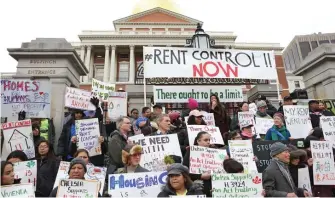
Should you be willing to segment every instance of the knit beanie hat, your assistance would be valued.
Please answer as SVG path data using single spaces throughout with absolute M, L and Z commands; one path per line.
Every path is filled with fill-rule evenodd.
M 188 108 L 192 110 L 198 108 L 198 103 L 195 99 L 191 98 L 189 98 L 188 101 Z
M 275 143 L 271 145 L 270 150 L 270 156 L 273 157 L 289 149 L 288 148 L 285 144 L 284 144 L 280 142 L 275 142 Z
M 180 112 L 176 111 L 173 111 L 168 114 L 171 121 L 172 122 L 178 119 L 179 116 L 180 118 Z
M 68 174 L 70 174 L 70 171 L 74 165 L 79 164 L 81 164 L 83 167 L 86 174 L 87 170 L 86 164 L 84 160 L 80 158 L 74 158 L 70 163 L 70 168 L 69 166 Z
M 280 118 L 282 121 L 283 123 L 284 121 L 284 115 L 281 113 L 278 112 L 274 114 L 273 118 L 276 117 Z

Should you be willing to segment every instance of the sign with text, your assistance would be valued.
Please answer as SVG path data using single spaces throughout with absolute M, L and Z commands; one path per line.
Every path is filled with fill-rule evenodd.
M 98 139 L 100 135 L 99 123 L 98 118 L 91 118 L 93 119 L 76 120 L 75 122 L 75 126 L 77 138 L 77 143 L 78 149 L 85 149 L 89 152 L 89 156 L 92 157 L 92 156 L 101 155 L 101 146 Z
M 254 155 L 252 146 L 252 142 L 249 140 L 228 140 L 230 152 L 230 157 L 241 163 L 243 165 L 245 173 L 257 172 L 257 169 L 256 164 L 254 160 Z
M 24 110 L 26 113 L 26 118 L 50 118 L 51 100 L 51 84 L 49 80 L 1 80 L 1 117 L 7 117 L 8 121 L 17 121 L 19 112 Z
M 98 167 L 91 164 L 88 164 L 87 167 L 87 171 L 84 177 L 85 177 L 86 180 L 90 180 L 99 181 L 99 185 L 101 186 L 99 191 L 101 195 L 102 193 L 103 195 L 103 191 L 105 183 L 106 174 L 107 168 L 105 167 Z M 59 167 L 56 179 L 55 178 L 54 186 L 53 188 L 57 187 L 61 179 L 68 179 L 69 177 L 68 173 L 70 165 L 70 162 L 62 161 L 61 160 Z
M 32 184 L 17 184 L 13 185 L 1 186 L 1 194 L 3 198 L 8 198 L 12 197 L 15 198 L 19 197 L 26 198 L 34 198 L 35 196 L 35 192 L 34 188 Z
M 148 136 L 145 137 L 141 139 L 137 139 L 134 143 L 142 146 L 143 150 L 143 155 L 142 153 L 140 165 L 145 168 L 151 171 L 165 171 L 166 169 L 166 165 L 164 162 L 164 157 L 168 155 L 174 155 L 182 157 L 181 151 L 179 146 L 175 146 L 180 144 L 177 135 L 178 134 L 170 134 L 170 135 Z
M 254 117 L 255 117 L 253 113 L 251 112 L 238 112 L 238 118 L 240 129 L 242 130 L 243 127 L 248 127 L 246 126 L 252 125 L 255 125 L 255 121 Z M 255 129 L 255 127 L 253 126 L 252 129 L 252 133 L 255 134 L 256 134 Z
M 137 173 L 115 174 L 110 174 L 108 182 L 108 194 L 114 197 L 156 197 L 161 191 L 162 186 L 166 184 L 167 172 L 149 172 Z
M 35 157 L 35 150 L 32 131 L 31 122 L 30 118 L 29 120 L 25 120 L 13 122 L 9 122 L 2 124 L 2 126 L 4 138 L 6 149 L 9 153 L 16 150 L 20 150 L 24 152 L 27 156 L 29 160 Z
M 221 102 L 243 102 L 243 95 L 242 86 L 153 86 L 154 98 L 155 103 L 188 103 L 188 98 L 193 98 L 199 102 L 208 103 L 210 99 L 211 94 L 216 94 L 219 98 Z
M 127 92 L 111 92 L 109 93 L 108 102 L 108 114 L 111 120 L 114 121 L 118 118 L 122 116 L 127 116 L 127 109 L 128 105 L 127 96 Z
M 128 137 L 128 140 L 131 141 L 135 141 L 135 142 L 139 139 L 143 139 L 145 136 L 143 134 L 139 134 L 137 135 L 136 135 Z
M 332 145 L 333 147 L 333 142 L 327 141 L 311 141 L 311 149 L 313 161 L 313 173 L 314 185 L 335 185 L 335 172 L 334 161 L 333 150 Z
M 265 135 L 270 128 L 274 125 L 274 123 L 273 119 L 262 118 L 256 117 L 255 120 L 256 122 L 255 129 L 258 135 L 259 134 L 263 134 Z
M 144 78 L 151 78 L 161 77 L 172 78 L 179 78 L 183 77 L 194 78 L 231 78 L 254 79 L 277 79 L 277 74 L 274 53 L 270 51 L 254 51 L 244 50 L 222 49 L 206 49 L 159 47 L 143 47 L 144 65 Z
M 326 116 L 328 117 L 323 116 L 321 117 L 320 118 L 320 124 L 322 128 L 324 136 L 324 139 L 328 141 L 335 141 L 335 116 Z
M 296 105 L 284 105 L 283 108 L 286 126 L 291 135 L 292 138 L 306 138 L 309 134 L 309 133 L 312 129 L 312 127 L 309 114 L 309 110 L 308 106 Z
M 21 179 L 20 183 L 29 183 L 33 184 L 35 190 L 36 190 L 37 174 L 37 161 L 35 160 L 29 160 L 31 161 L 26 161 L 13 163 L 14 167 L 14 178 L 17 179 Z
M 213 174 L 211 178 L 212 179 L 213 197 L 249 197 L 263 197 L 262 194 L 263 189 L 262 182 L 262 174 L 260 173 L 252 173 L 246 174 L 242 173 L 238 173 L 236 174 Z
M 103 100 L 103 101 L 107 101 L 109 96 L 109 93 L 115 91 L 115 84 L 111 84 L 100 81 L 96 79 L 92 78 L 92 96 L 96 97 Z
M 214 126 L 198 125 L 187 125 L 187 130 L 189 142 L 189 145 L 192 146 L 194 145 L 194 141 L 196 137 L 199 132 L 204 131 L 210 134 L 210 138 L 211 138 L 210 142 L 211 144 L 215 144 L 224 145 L 223 139 L 221 134 L 219 128 Z
M 61 179 L 58 185 L 58 189 L 56 197 L 62 197 L 66 198 L 67 197 L 86 198 L 90 197 L 91 198 L 98 197 L 99 189 L 99 182 L 97 181 L 92 181 L 76 179 Z
M 201 111 L 201 113 L 203 116 L 203 118 L 202 118 L 206 123 L 209 126 L 215 126 L 215 122 L 214 115 L 213 113 L 209 113 L 205 111 Z M 186 116 L 184 117 L 185 121 L 186 125 L 187 125 L 189 117 L 190 116 Z
M 96 107 L 90 102 L 91 98 L 91 92 L 75 88 L 70 87 L 66 87 L 65 102 L 65 107 L 76 109 L 86 110 L 95 111 L 96 109 Z
M 223 168 L 223 162 L 226 158 L 227 154 L 226 150 L 217 149 L 198 146 L 190 146 L 190 173 L 196 174 L 211 173 L 216 173 L 216 174 L 225 172 Z
M 312 193 L 312 190 L 310 180 L 309 170 L 308 167 L 304 167 L 306 168 L 299 168 L 298 171 L 298 188 L 307 189 L 309 193 L 313 194 Z

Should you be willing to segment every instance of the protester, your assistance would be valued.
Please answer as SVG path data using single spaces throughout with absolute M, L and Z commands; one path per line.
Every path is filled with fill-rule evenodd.
M 165 114 L 160 114 L 162 115 L 159 115 L 156 121 L 156 122 L 158 126 L 158 130 L 152 134 L 152 136 L 159 135 L 166 135 L 172 132 L 168 131 L 170 130 L 171 122 L 170 124 L 170 119 L 169 115 Z
M 84 160 L 86 165 L 90 165 L 94 166 L 91 162 L 90 164 L 90 159 L 89 152 L 85 149 L 77 149 L 76 153 L 72 156 L 75 158 L 79 158 L 83 160 Z
M 209 108 L 210 107 L 209 113 L 213 113 L 214 114 L 215 126 L 218 127 L 221 133 L 222 137 L 225 137 L 225 134 L 228 133 L 230 125 L 231 119 L 227 112 L 226 108 L 221 104 L 217 95 L 213 94 L 212 94 L 210 98 Z
M 188 101 L 187 108 L 189 109 L 187 109 L 182 112 L 182 115 L 183 121 L 185 117 L 189 116 L 189 113 L 193 110 L 198 109 L 198 103 L 195 99 L 191 98 L 189 98 Z
M 238 117 L 238 112 L 249 112 L 249 106 L 248 102 L 243 102 L 239 104 L 238 109 L 233 115 L 233 116 L 230 127 L 230 131 L 237 130 L 235 129 L 240 129 Z
M 16 151 L 12 151 L 8 156 L 6 160 L 7 161 L 13 163 L 19 162 L 28 161 L 28 157 L 27 156 L 24 152 L 19 150 L 14 150 Z
M 243 165 L 234 159 L 230 158 L 229 159 L 225 159 L 223 163 L 223 167 L 227 174 L 228 173 L 244 173 L 244 169 Z
M 134 130 L 135 134 L 141 134 L 141 133 L 146 136 L 152 134 L 153 130 L 151 126 L 150 121 L 151 111 L 149 107 L 143 107 L 142 110 L 142 116 L 137 119 L 135 123 Z
M 139 116 L 139 112 L 138 109 L 134 108 L 135 109 L 132 109 L 130 113 L 130 117 L 133 121 L 137 120 Z
M 320 127 L 320 118 L 322 115 L 322 114 L 319 109 L 319 101 L 315 100 L 311 100 L 308 102 L 309 108 L 309 112 L 311 123 L 313 128 L 318 127 Z
M 263 118 L 272 119 L 272 115 L 271 117 L 268 113 L 267 115 L 267 105 L 265 101 L 261 100 L 257 102 L 257 111 L 255 115 L 256 117 Z
M 295 187 L 298 187 L 298 169 L 307 167 L 307 152 L 304 150 L 298 149 L 290 152 L 290 159 L 289 170 L 295 185 Z
M 170 129 L 171 133 L 177 133 L 181 131 L 181 130 L 185 131 L 186 130 L 186 126 L 182 121 L 182 120 L 180 116 L 180 112 L 176 111 L 173 111 L 168 114 L 170 119 L 171 125 L 170 124 Z
M 288 140 L 292 139 L 291 136 L 290 132 L 287 130 L 284 124 L 284 118 L 283 114 L 279 113 L 275 113 L 273 118 L 274 122 L 274 124 L 267 132 L 265 136 L 265 140 Z
M 264 101 L 266 104 L 266 112 L 270 117 L 274 117 L 273 116 L 277 111 L 277 109 L 267 100 L 265 95 L 259 95 L 258 100 L 259 101 Z
M 319 104 L 319 109 L 322 114 L 322 115 L 327 116 L 334 116 L 334 113 L 332 111 L 327 109 L 327 106 L 325 102 L 324 101 L 320 101 Z
M 124 167 L 120 168 L 115 172 L 116 174 L 127 173 L 134 173 L 147 172 L 151 172 L 141 166 L 140 167 L 140 162 L 142 154 L 142 147 L 139 145 L 127 145 L 122 151 L 122 161 L 124 165 Z
M 34 140 L 35 151 L 37 151 L 37 147 L 38 143 L 42 140 L 45 140 L 45 138 L 40 135 L 40 128 L 38 124 L 32 124 L 33 142 Z
M 155 117 L 156 118 L 163 113 L 163 109 L 161 105 L 156 104 L 156 105 L 153 106 L 153 113 Z
M 187 125 L 206 125 L 208 124 L 204 121 L 203 116 L 203 114 L 198 110 L 192 110 L 189 114 L 188 120 L 187 121 Z
M 166 184 L 167 185 L 163 186 L 162 190 L 158 195 L 157 197 L 182 196 L 195 195 L 203 195 L 201 183 L 193 182 L 192 181 L 189 175 L 189 171 L 188 168 L 180 164 L 176 163 L 169 166 L 167 171 L 168 173 Z
M 267 197 L 306 197 L 310 196 L 308 192 L 301 188 L 296 188 L 293 180 L 288 168 L 288 165 L 290 161 L 290 154 L 287 146 L 280 142 L 275 142 L 270 148 L 270 155 L 272 159 L 269 166 L 265 169 L 262 176 L 263 178 L 263 187 L 265 191 Z
M 256 140 L 256 136 L 258 135 L 254 134 L 253 135 L 252 127 L 255 125 L 251 124 L 246 124 L 244 127 L 241 123 L 242 127 L 242 130 L 240 135 L 241 135 L 242 140 Z
M 15 179 L 14 176 L 14 167 L 12 163 L 8 161 L 1 161 L 1 186 L 16 184 L 19 184 L 21 179 Z
M 278 112 L 284 115 L 283 106 L 289 105 L 293 105 L 293 98 L 290 96 L 285 96 L 283 99 L 283 105 L 280 106 L 278 110 Z
M 60 160 L 57 159 L 55 155 L 53 150 L 53 146 L 46 140 L 43 140 L 39 142 L 37 146 L 38 150 L 36 158 L 37 162 L 37 176 L 36 189 L 35 196 L 38 197 L 47 197 L 51 193 L 58 171 L 60 163 Z
M 205 193 L 207 197 L 211 197 L 211 191 L 212 187 L 211 182 L 211 174 L 209 173 L 205 173 L 201 174 L 190 174 L 190 176 L 193 181 L 198 180 L 203 180 L 204 184 L 204 193 Z M 203 131 L 198 133 L 194 141 L 194 145 L 197 146 L 207 147 L 207 149 L 210 145 L 210 134 L 206 132 Z M 185 167 L 190 167 L 190 150 L 189 148 L 186 152 L 186 153 L 183 160 L 183 165 L 187 166 Z

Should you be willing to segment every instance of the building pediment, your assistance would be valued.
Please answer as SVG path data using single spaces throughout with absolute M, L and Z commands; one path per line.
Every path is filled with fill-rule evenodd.
M 115 27 L 118 25 L 133 24 L 148 24 L 152 23 L 157 24 L 184 24 L 195 25 L 198 23 L 202 24 L 203 22 L 186 16 L 166 9 L 158 7 L 145 11 L 116 20 L 113 22 Z

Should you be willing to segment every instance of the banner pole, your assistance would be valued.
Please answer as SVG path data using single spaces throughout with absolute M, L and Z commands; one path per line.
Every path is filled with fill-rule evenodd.
M 146 79 L 144 76 L 144 89 L 143 87 L 144 95 L 144 107 L 148 106 L 147 105 L 147 103 L 146 98 L 147 100 L 146 93 Z

